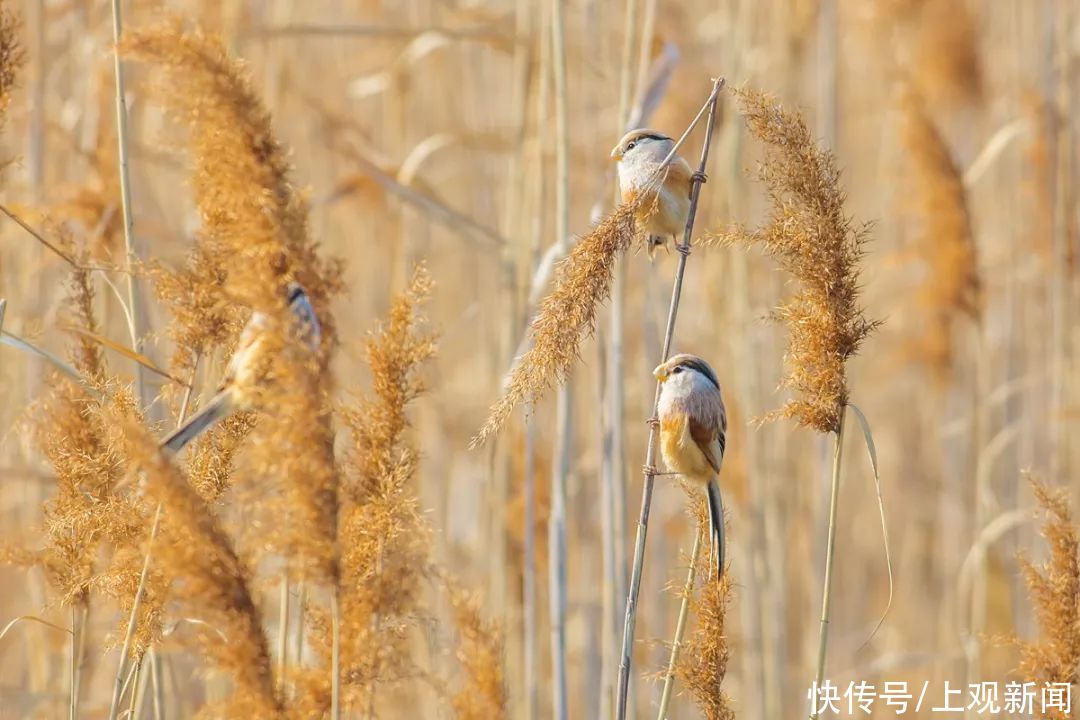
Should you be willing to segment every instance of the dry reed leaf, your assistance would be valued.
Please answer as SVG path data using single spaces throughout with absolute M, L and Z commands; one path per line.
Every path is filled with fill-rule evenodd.
M 837 432 L 847 398 L 846 361 L 857 353 L 861 343 L 878 324 L 867 319 L 859 305 L 859 267 L 868 237 L 868 227 L 854 222 L 844 211 L 845 196 L 840 184 L 840 172 L 830 151 L 817 147 L 800 113 L 786 111 L 770 97 L 761 92 L 742 89 L 734 91 L 751 134 L 765 145 L 766 156 L 757 173 L 767 189 L 772 208 L 767 225 L 752 231 L 739 226 L 705 241 L 763 246 L 798 283 L 797 293 L 774 311 L 775 317 L 787 324 L 790 338 L 786 356 L 787 374 L 782 383 L 797 395 L 771 417 L 787 417 L 821 432 Z

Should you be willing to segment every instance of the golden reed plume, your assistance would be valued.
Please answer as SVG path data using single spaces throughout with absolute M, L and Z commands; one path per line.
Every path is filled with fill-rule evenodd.
M 609 297 L 616 260 L 634 242 L 642 202 L 633 200 L 619 206 L 576 244 L 558 268 L 551 293 L 543 299 L 530 327 L 532 346 L 515 361 L 501 397 L 491 406 L 488 418 L 469 446 L 476 448 L 498 433 L 518 403 L 538 401 L 552 384 L 562 383 L 579 356 L 581 341 L 593 330 L 599 305 Z
M 846 216 L 839 172 L 831 152 L 817 147 L 800 113 L 787 111 L 762 92 L 742 89 L 735 92 L 751 134 L 765 145 L 766 156 L 757 173 L 766 186 L 772 206 L 768 224 L 755 230 L 737 227 L 707 241 L 762 245 L 798 283 L 797 293 L 775 310 L 775 315 L 787 325 L 790 340 L 786 356 L 787 374 L 783 384 L 797 394 L 784 408 L 772 415 L 794 418 L 799 424 L 824 432 L 837 432 L 847 400 L 846 363 L 878 323 L 866 319 L 859 305 L 859 265 L 867 240 L 867 228 Z

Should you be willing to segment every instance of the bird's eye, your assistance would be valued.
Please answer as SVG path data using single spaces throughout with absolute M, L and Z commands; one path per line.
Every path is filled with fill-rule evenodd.
M 677 374 L 682 372 L 684 368 L 680 366 L 676 366 L 672 371 L 673 374 Z
M 631 141 L 633 142 L 628 143 L 626 149 L 628 151 L 632 149 L 636 146 L 636 141 Z

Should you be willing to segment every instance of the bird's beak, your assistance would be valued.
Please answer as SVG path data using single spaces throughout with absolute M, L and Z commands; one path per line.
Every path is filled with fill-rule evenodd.
M 611 150 L 610 157 L 617 160 L 621 160 L 623 156 L 622 152 L 620 152 L 620 148 L 617 146 Z
M 656 367 L 653 371 L 653 375 L 658 381 L 663 382 L 667 379 L 669 374 L 668 369 L 665 365 L 661 365 Z

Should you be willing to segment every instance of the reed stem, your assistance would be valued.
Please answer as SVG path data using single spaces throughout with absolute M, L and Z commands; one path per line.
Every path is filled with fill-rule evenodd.
M 279 691 L 284 699 L 287 687 L 286 675 L 288 660 L 289 621 L 290 604 L 289 599 L 289 584 L 288 571 L 287 567 L 282 569 L 279 585 L 279 614 L 277 650 L 278 654 L 277 673 L 279 685 Z
M 118 158 L 118 168 L 121 196 L 121 205 L 127 265 L 127 291 L 132 333 L 132 347 L 141 354 L 143 349 L 139 325 L 140 314 L 137 300 L 138 296 L 136 275 L 133 270 L 138 258 L 135 249 L 129 164 L 129 147 L 124 68 L 119 49 L 122 32 L 122 0 L 112 0 L 113 53 L 115 88 L 115 108 L 117 128 Z M 138 394 L 141 406 L 147 406 L 145 392 L 145 371 L 141 364 L 136 363 Z
M 525 703 L 525 720 L 534 720 L 537 714 L 538 686 L 537 680 L 536 635 L 537 628 L 535 596 L 536 592 L 536 560 L 534 527 L 535 523 L 535 424 L 531 416 L 532 405 L 525 405 L 525 448 L 524 491 L 525 498 L 524 521 L 523 618 L 523 671 L 526 696 Z
M 571 383 L 568 377 L 559 390 L 557 401 L 557 457 L 553 468 L 551 493 L 552 505 L 549 520 L 549 552 L 553 717 L 557 720 L 565 720 L 567 716 L 566 640 L 565 627 L 567 600 L 566 575 L 566 485 L 572 441 L 571 424 Z M 563 245 L 564 254 L 569 251 L 569 148 L 565 21 L 566 0 L 552 0 L 552 72 L 554 93 L 556 165 L 555 194 L 556 236 Z
M 331 720 L 340 720 L 341 713 L 340 704 L 340 614 L 338 594 L 335 588 L 331 595 L 331 625 L 332 635 L 331 658 L 331 707 L 330 716 Z
M 677 622 L 672 644 L 657 715 L 657 720 L 665 720 L 674 684 L 676 667 L 683 637 L 685 632 L 691 599 L 694 589 L 696 574 L 696 565 L 699 554 L 702 536 L 705 530 L 699 524 L 695 534 L 686 581 L 684 585 Z
M 129 617 L 124 641 L 114 683 L 114 687 L 108 719 L 116 720 L 119 710 L 122 692 L 125 682 L 125 671 L 131 650 L 138 621 L 138 613 L 144 596 L 144 592 L 152 555 L 152 547 L 159 530 L 162 510 L 162 506 L 159 502 L 156 508 L 139 581 Z
M 85 631 L 89 608 L 88 601 L 72 605 L 71 611 L 72 621 L 72 650 L 69 670 L 70 680 L 69 719 L 74 720 L 78 717 L 81 677 L 81 669 L 83 660 Z
M 151 561 L 153 544 L 159 531 L 162 509 L 162 504 L 157 503 L 139 581 L 133 601 L 114 684 L 114 689 L 110 705 L 109 720 L 116 720 L 124 684 L 124 674 L 131 648 L 138 619 L 138 611 L 141 606 Z M 177 422 L 177 427 L 181 426 L 187 417 L 195 379 L 201 357 L 196 355 L 192 366 L 190 379 L 183 398 Z
M 835 434 L 834 453 L 832 471 L 824 581 L 815 682 L 814 688 L 821 688 L 825 675 L 832 593 L 831 594 L 834 565 L 842 453 L 846 410 L 846 406 L 841 409 L 839 425 Z M 810 718 L 815 720 L 819 717 L 815 701 Z
M 641 508 L 636 534 L 634 558 L 629 591 L 626 604 L 621 658 L 617 689 L 616 720 L 625 720 L 627 713 L 627 698 L 632 660 L 637 604 L 640 588 L 654 477 L 650 470 L 656 462 L 657 446 L 657 425 L 650 422 Z M 679 257 L 673 286 L 660 362 L 666 361 L 670 353 L 672 339 L 680 302 L 684 275 L 690 248 L 701 185 L 701 174 L 691 181 L 691 200 L 687 223 L 682 241 L 679 247 Z M 705 173 L 713 134 L 718 96 L 724 84 L 724 78 L 718 78 L 713 81 L 713 89 L 707 102 L 708 118 L 698 173 Z M 653 416 L 657 414 L 660 392 L 660 382 L 656 383 L 652 412 Z M 699 113 L 680 140 L 684 140 L 703 113 Z

